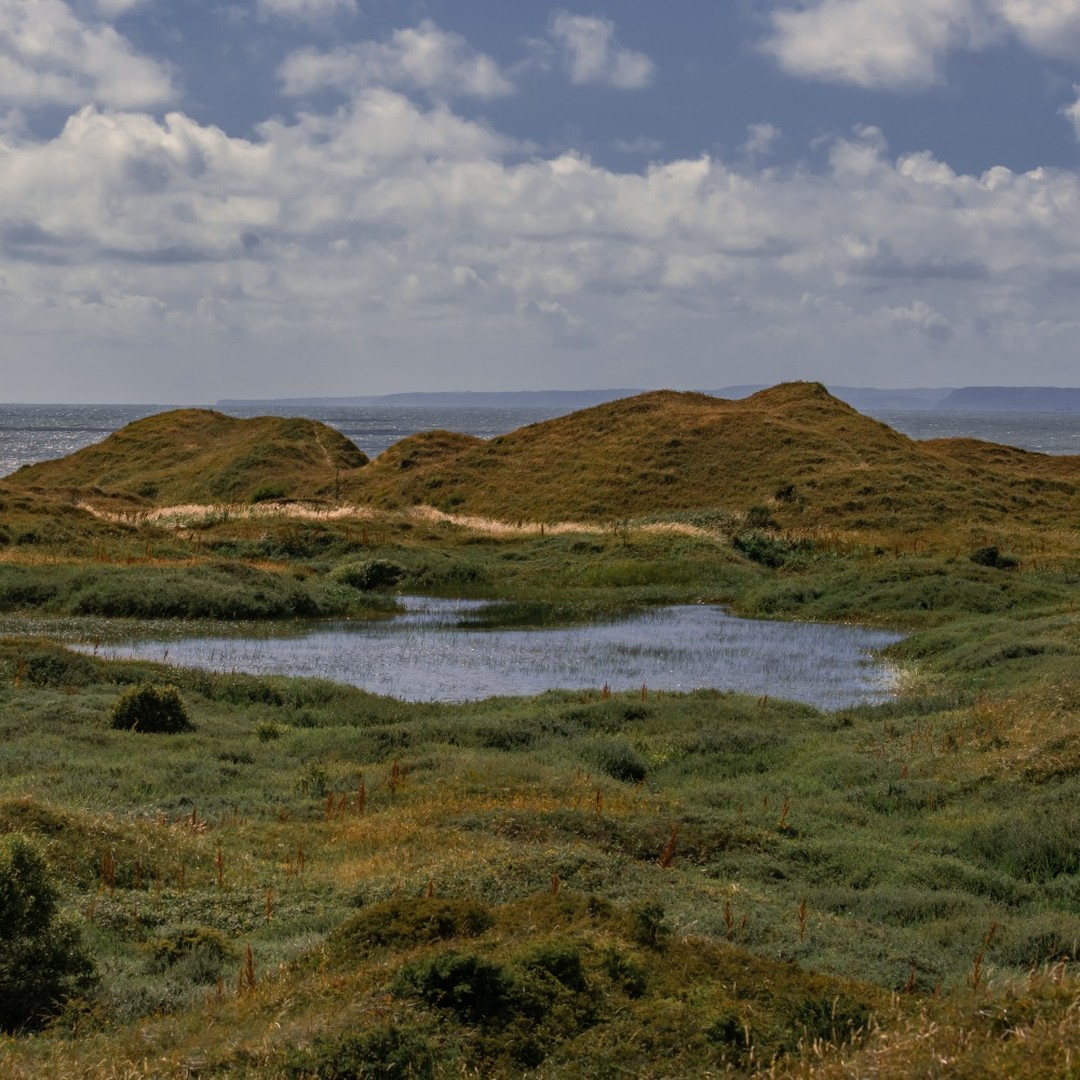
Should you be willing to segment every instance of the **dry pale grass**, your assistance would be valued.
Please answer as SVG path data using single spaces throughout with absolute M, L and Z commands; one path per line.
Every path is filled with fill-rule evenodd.
M 320 522 L 364 522 L 402 519 L 428 525 L 448 525 L 474 534 L 510 538 L 575 534 L 602 535 L 613 533 L 615 527 L 577 521 L 545 522 L 510 522 L 491 517 L 449 513 L 427 505 L 417 505 L 405 511 L 386 511 L 369 506 L 350 504 L 331 505 L 297 502 L 270 502 L 255 504 L 189 504 L 117 511 L 84 500 L 78 506 L 103 521 L 137 526 L 145 524 L 180 530 L 244 521 L 298 520 Z M 676 521 L 618 526 L 619 533 L 662 535 L 679 535 L 714 538 L 714 531 Z M 0 553 L 0 558 L 14 561 L 9 553 Z
M 89 502 L 80 502 L 79 507 L 106 521 L 135 525 L 148 524 L 181 529 L 234 521 L 290 519 L 314 521 L 341 521 L 346 520 L 371 521 L 378 513 L 369 507 L 349 505 L 326 505 L 310 503 L 272 502 L 253 504 L 198 504 L 192 503 L 148 509 L 143 508 L 120 511 L 109 510 Z
M 994 987 L 944 1003 L 932 1002 L 913 1015 L 897 998 L 892 1015 L 879 1016 L 864 1041 L 853 1046 L 841 1047 L 820 1043 L 804 1046 L 801 1055 L 776 1064 L 760 1075 L 775 1080 L 946 1080 L 991 1080 L 1026 1076 L 1040 1080 L 1074 1080 L 1080 1073 L 1080 982 L 1061 965 L 1032 974 L 1025 984 Z

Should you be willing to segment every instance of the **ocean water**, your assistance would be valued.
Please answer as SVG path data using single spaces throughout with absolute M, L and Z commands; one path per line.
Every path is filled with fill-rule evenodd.
M 278 408 L 280 415 L 305 415 L 339 429 L 371 458 L 404 437 L 424 430 L 446 429 L 487 439 L 560 414 L 557 410 L 530 408 L 471 408 L 377 407 Z M 60 457 L 102 439 L 122 425 L 173 406 L 159 405 L 0 405 L 0 477 L 9 474 L 22 465 Z M 930 411 L 880 412 L 875 417 L 913 438 L 972 437 L 1051 454 L 1080 454 L 1080 413 L 963 413 Z M 247 408 L 229 410 L 233 416 L 254 416 L 265 410 Z

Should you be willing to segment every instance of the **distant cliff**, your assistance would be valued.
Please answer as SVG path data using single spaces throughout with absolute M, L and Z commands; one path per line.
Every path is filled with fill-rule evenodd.
M 988 386 L 955 389 L 936 405 L 937 409 L 970 412 L 1003 411 L 1016 412 L 1080 412 L 1080 389 L 1051 387 L 1004 387 Z

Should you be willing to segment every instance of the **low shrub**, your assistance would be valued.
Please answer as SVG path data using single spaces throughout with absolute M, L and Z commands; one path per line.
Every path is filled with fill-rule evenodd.
M 93 672 L 93 665 L 87 658 L 67 652 L 42 650 L 28 654 L 25 658 L 25 674 L 27 681 L 34 685 L 62 687 L 73 686 L 83 686 L 92 680 Z
M 221 976 L 227 965 L 235 964 L 240 955 L 239 950 L 219 931 L 205 926 L 181 930 L 172 936 L 155 940 L 149 947 L 151 971 L 159 973 L 170 972 L 173 978 L 181 978 L 200 984 L 212 984 Z
M 335 569 L 331 576 L 336 581 L 362 591 L 374 591 L 390 589 L 397 585 L 407 573 L 406 568 L 397 562 L 385 559 L 373 559 L 342 565 Z
M 460 1020 L 467 1023 L 491 1023 L 502 1019 L 513 999 L 514 989 L 512 977 L 500 964 L 475 954 L 450 951 L 431 959 L 404 966 L 393 987 L 395 993 L 419 998 L 428 1005 L 450 1011 Z
M 451 939 L 457 937 L 477 937 L 492 925 L 492 915 L 487 907 L 475 901 L 467 900 L 412 898 L 397 898 L 372 905 L 351 918 L 335 931 L 330 942 L 331 952 L 345 956 L 364 953 L 373 947 L 400 946 Z
M 113 729 L 153 733 L 172 734 L 194 730 L 177 686 L 144 683 L 130 688 L 122 693 L 113 705 L 110 715 L 110 724 Z
M 1003 570 L 1011 570 L 1016 569 L 1018 562 L 1014 557 L 1002 554 L 996 546 L 987 546 L 978 549 L 970 555 L 970 560 L 978 565 Z
M 593 740 L 586 748 L 587 757 L 593 765 L 614 779 L 629 783 L 639 783 L 645 780 L 647 769 L 645 761 L 634 747 L 624 740 L 615 738 Z
M 284 1075 L 291 1080 L 403 1080 L 426 1080 L 435 1076 L 436 1058 L 429 1041 L 420 1033 L 390 1024 L 359 1033 L 342 1036 L 318 1038 L 309 1048 L 292 1053 L 284 1067 Z

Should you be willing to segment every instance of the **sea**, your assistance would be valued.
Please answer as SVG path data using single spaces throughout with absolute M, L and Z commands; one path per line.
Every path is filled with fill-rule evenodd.
M 306 416 L 338 429 L 372 459 L 401 438 L 423 431 L 445 429 L 487 439 L 563 413 L 555 408 L 370 406 L 359 407 L 309 406 L 302 408 L 274 407 L 276 415 Z M 12 473 L 23 465 L 61 457 L 96 442 L 127 423 L 176 406 L 159 404 L 131 405 L 83 404 L 0 404 L 0 477 Z M 1080 455 L 1080 413 L 963 412 L 933 411 L 883 411 L 869 414 L 913 438 L 970 437 L 1054 455 Z M 237 407 L 226 410 L 237 418 L 264 414 L 267 408 Z

